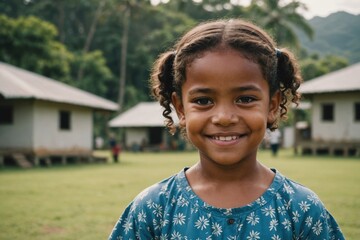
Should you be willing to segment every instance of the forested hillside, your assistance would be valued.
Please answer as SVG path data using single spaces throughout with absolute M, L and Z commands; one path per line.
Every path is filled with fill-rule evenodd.
M 317 53 L 321 56 L 329 55 L 330 54 L 344 57 L 348 59 L 350 63 L 360 62 L 360 15 L 353 15 L 346 12 L 338 12 L 325 17 L 315 17 L 308 21 L 315 33 L 313 41 L 309 40 L 305 35 L 300 32 L 298 33 L 302 45 L 309 53 Z
M 240 18 L 249 19 L 265 29 L 274 36 L 279 46 L 292 48 L 298 52 L 304 80 L 310 79 L 346 66 L 348 61 L 338 56 L 343 56 L 355 62 L 360 60 L 360 50 L 358 37 L 360 33 L 359 17 L 344 13 L 333 14 L 327 18 L 315 18 L 308 21 L 299 13 L 305 6 L 300 2 L 262 0 L 252 1 L 251 6 L 244 6 L 229 0 L 178 1 L 172 0 L 156 5 L 151 4 L 151 0 L 96 0 L 74 1 L 32 0 L 2 0 L 0 4 L 0 61 L 8 63 L 53 78 L 114 101 L 118 101 L 122 111 L 141 101 L 149 101 L 148 77 L 151 67 L 158 54 L 167 49 L 185 31 L 201 21 L 218 18 Z M 304 47 L 310 51 L 305 52 L 300 50 Z M 321 56 L 315 54 L 319 49 Z M 315 42 L 309 41 L 313 37 Z

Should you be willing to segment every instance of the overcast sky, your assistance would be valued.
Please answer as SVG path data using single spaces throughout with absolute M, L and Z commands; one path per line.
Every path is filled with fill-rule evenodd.
M 345 11 L 354 14 L 360 14 L 360 0 L 297 0 L 304 3 L 307 5 L 308 9 L 303 15 L 308 19 L 317 16 L 325 17 L 332 13 L 340 11 Z M 248 4 L 252 0 L 230 0 L 232 1 L 244 5 Z M 167 2 L 170 0 L 151 0 L 152 4 L 157 4 L 160 2 Z M 202 1 L 200 0 L 192 0 L 195 1 Z M 282 0 L 285 1 L 291 1 L 289 0 Z
M 360 14 L 360 0 L 299 0 L 304 3 L 308 6 L 308 10 L 305 14 L 306 18 L 310 18 L 314 16 L 320 16 L 324 17 L 334 12 L 341 11 L 345 11 L 354 14 Z

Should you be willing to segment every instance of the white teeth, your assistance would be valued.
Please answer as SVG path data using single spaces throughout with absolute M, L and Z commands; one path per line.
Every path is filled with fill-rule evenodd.
M 225 141 L 229 141 L 234 140 L 238 138 L 238 136 L 214 136 L 213 138 L 216 140 Z

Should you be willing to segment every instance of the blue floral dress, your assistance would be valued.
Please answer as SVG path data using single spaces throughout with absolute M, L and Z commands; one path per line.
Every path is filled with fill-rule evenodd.
M 132 240 L 136 239 L 173 240 L 207 240 L 211 239 L 242 240 L 275 240 L 308 239 L 333 240 L 344 239 L 340 229 L 335 220 L 326 209 L 315 193 L 301 185 L 288 179 L 275 170 L 275 176 L 273 182 L 265 193 L 255 201 L 243 207 L 228 209 L 215 208 L 201 200 L 192 190 L 185 176 L 185 170 L 142 191 L 126 209 L 116 224 L 109 238 L 111 240 Z

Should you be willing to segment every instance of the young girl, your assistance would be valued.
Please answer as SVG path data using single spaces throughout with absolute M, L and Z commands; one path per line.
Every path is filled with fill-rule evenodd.
M 344 239 L 338 225 L 319 199 L 311 190 L 287 178 L 275 169 L 270 169 L 257 161 L 257 151 L 267 128 L 276 129 L 278 119 L 285 117 L 289 103 L 299 101 L 298 89 L 301 79 L 296 63 L 289 51 L 277 49 L 273 41 L 264 31 L 249 23 L 239 20 L 219 21 L 201 24 L 184 35 L 172 50 L 161 55 L 154 67 L 151 83 L 153 93 L 164 108 L 163 114 L 167 121 L 167 126 L 174 134 L 175 128 L 171 113 L 175 109 L 179 119 L 179 125 L 185 136 L 199 150 L 199 160 L 194 166 L 184 169 L 177 174 L 148 188 L 138 195 L 126 209 L 114 228 L 109 239 L 185 239 L 189 240 L 222 239 L 270 240 L 301 239 Z

